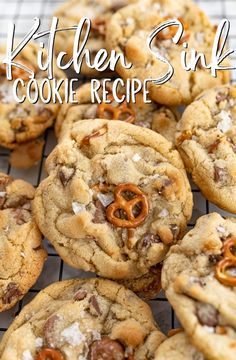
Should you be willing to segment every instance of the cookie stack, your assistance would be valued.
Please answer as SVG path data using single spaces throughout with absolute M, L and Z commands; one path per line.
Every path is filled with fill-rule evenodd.
M 236 253 L 236 221 L 232 218 L 224 218 L 215 212 L 201 217 L 194 228 L 186 234 L 187 225 L 192 215 L 193 199 L 187 171 L 207 199 L 223 209 L 235 214 L 236 152 L 235 122 L 236 116 L 236 87 L 228 84 L 229 72 L 221 71 L 215 79 L 200 65 L 195 73 L 183 71 L 178 61 L 182 46 L 172 44 L 170 34 L 167 30 L 155 40 L 156 49 L 169 58 L 176 69 L 174 76 L 165 86 L 149 82 L 149 91 L 152 103 L 144 104 L 140 93 L 135 104 L 117 103 L 110 92 L 110 104 L 90 102 L 91 87 L 89 83 L 82 85 L 76 93 L 78 104 L 67 104 L 62 106 L 56 120 L 55 129 L 58 143 L 46 160 L 47 178 L 42 181 L 36 191 L 19 180 L 14 180 L 2 174 L 0 178 L 1 222 L 0 236 L 3 244 L 0 256 L 3 272 L 0 284 L 0 312 L 9 308 L 26 293 L 39 274 L 46 256 L 41 244 L 41 233 L 47 238 L 64 261 L 76 269 L 93 272 L 96 278 L 68 280 L 53 284 L 41 292 L 25 307 L 6 332 L 0 345 L 0 360 L 223 360 L 235 360 L 236 356 Z M 151 30 L 166 19 L 178 17 L 185 25 L 184 39 L 193 47 L 204 53 L 208 59 L 216 30 L 206 16 L 191 0 L 100 1 L 79 1 L 72 0 L 61 7 L 56 14 L 61 19 L 63 27 L 73 26 L 84 15 L 92 18 L 92 33 L 88 44 L 91 51 L 104 47 L 124 54 L 133 65 L 132 69 L 125 69 L 118 65 L 116 69 L 120 77 L 144 79 L 159 77 L 165 70 L 165 65 L 148 50 L 146 39 Z M 145 300 L 155 298 L 162 287 L 183 328 L 170 332 L 167 338 L 160 330 Z M 65 45 L 70 58 L 73 38 L 63 39 L 63 33 L 59 33 L 56 45 L 58 53 Z M 14 260 L 10 273 L 2 253 L 8 255 L 15 250 Z M 83 65 L 82 74 L 95 77 L 99 75 Z M 179 104 L 187 106 L 181 118 L 176 108 Z M 24 274 L 30 271 L 32 275 L 26 285 Z

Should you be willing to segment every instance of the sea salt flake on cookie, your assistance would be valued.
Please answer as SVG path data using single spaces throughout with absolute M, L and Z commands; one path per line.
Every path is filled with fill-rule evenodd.
M 224 133 L 225 133 L 230 129 L 232 125 L 232 121 L 230 113 L 227 112 L 223 110 L 218 115 L 221 120 L 218 124 L 217 126 L 217 130 L 218 129 Z
M 43 345 L 43 339 L 39 337 L 38 336 L 35 340 L 35 344 L 36 348 L 41 348 Z
M 169 211 L 167 209 L 163 209 L 159 214 L 160 215 L 158 216 L 163 218 L 168 216 L 169 215 Z
M 74 201 L 73 203 L 72 201 L 72 208 L 75 215 L 76 213 L 76 215 L 83 211 L 87 210 L 86 209 L 84 204 L 80 204 L 80 203 Z
M 29 350 L 25 350 L 23 353 L 22 360 L 34 360 L 32 355 L 30 351 Z
M 80 330 L 78 322 L 75 322 L 70 326 L 62 331 L 61 335 L 63 339 L 73 346 L 77 346 L 81 344 L 82 342 L 86 340 L 85 337 Z
M 141 156 L 140 155 L 136 153 L 136 154 L 133 155 L 132 160 L 135 162 L 137 162 L 141 160 Z
M 97 197 L 104 207 L 106 207 L 112 203 L 113 201 L 114 203 L 114 195 L 112 193 L 102 194 L 104 193 L 99 193 L 98 192 Z

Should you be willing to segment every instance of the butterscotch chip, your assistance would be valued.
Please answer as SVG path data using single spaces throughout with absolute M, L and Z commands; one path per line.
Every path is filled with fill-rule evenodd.
M 1 270 L 0 275 L 0 312 L 11 308 L 27 293 L 31 286 L 35 283 L 41 272 L 46 257 L 46 253 L 43 248 L 41 242 L 41 235 L 35 222 L 32 216 L 31 206 L 35 191 L 31 185 L 21 180 L 15 180 L 7 175 L 0 173 L 0 266 Z
M 160 135 L 148 129 L 139 127 L 122 121 L 115 121 L 94 119 L 81 121 L 75 124 L 70 134 L 56 147 L 48 158 L 46 166 L 50 176 L 42 182 L 37 190 L 34 205 L 35 218 L 41 230 L 53 245 L 62 258 L 69 264 L 74 267 L 95 272 L 102 276 L 119 280 L 139 278 L 148 273 L 151 268 L 162 262 L 170 246 L 177 242 L 183 234 L 192 211 L 192 195 L 183 165 L 178 153 L 167 140 Z
M 190 59 L 190 49 L 194 49 L 200 53 L 205 54 L 207 64 L 211 63 L 212 51 L 215 35 L 215 29 L 206 15 L 196 4 L 190 0 L 149 0 L 144 3 L 139 5 L 133 4 L 121 9 L 112 16 L 106 35 L 106 46 L 110 51 L 113 49 L 118 53 L 124 54 L 127 62 L 133 65 L 128 69 L 122 66 L 121 63 L 117 64 L 116 70 L 122 78 L 137 78 L 143 82 L 147 79 L 159 80 L 164 78 L 170 71 L 170 63 L 174 70 L 174 73 L 171 79 L 161 85 L 150 81 L 146 85 L 152 99 L 157 102 L 168 105 L 172 105 L 189 104 L 198 95 L 204 90 L 216 86 L 228 83 L 230 78 L 229 71 L 219 71 L 216 78 L 213 77 L 210 70 L 203 67 L 200 62 L 197 64 L 196 71 L 185 71 L 180 60 L 184 42 L 188 43 L 187 65 L 189 65 Z M 156 27 L 171 18 L 174 19 L 178 18 L 182 23 L 184 27 L 184 33 L 178 44 L 174 44 L 172 40 L 177 30 L 177 26 L 172 26 L 167 29 L 165 29 L 154 38 L 150 45 L 147 40 Z
M 192 176 L 193 180 L 200 189 L 206 198 L 220 207 L 230 212 L 236 213 L 236 194 L 235 196 L 236 183 L 236 87 L 228 85 L 208 90 L 195 99 L 186 109 L 182 117 L 177 126 L 176 137 L 176 144 L 188 171 Z
M 191 342 L 207 359 L 212 359 L 219 360 L 223 359 L 232 360 L 235 358 L 236 339 L 236 319 L 234 311 L 232 311 L 236 304 L 236 281 L 235 270 L 236 258 L 235 254 L 236 232 L 236 223 L 234 219 L 227 218 L 225 219 L 216 213 L 214 213 L 200 217 L 194 228 L 186 234 L 182 240 L 176 245 L 171 248 L 164 263 L 162 273 L 162 285 L 168 299 L 175 310 L 176 314 Z M 224 262 L 230 260 L 227 266 L 223 266 Z
M 56 283 L 46 288 L 37 295 L 32 302 L 26 305 L 5 334 L 0 345 L 0 354 L 1 360 L 16 360 L 30 358 L 38 360 L 45 360 L 49 359 L 58 360 L 84 359 L 95 360 L 105 359 L 114 360 L 132 360 L 155 359 L 155 352 L 165 337 L 160 331 L 153 318 L 151 310 L 147 304 L 141 300 L 133 293 L 117 283 L 100 279 L 86 279 L 80 280 L 76 279 Z M 95 310 L 91 308 L 91 303 L 95 304 Z

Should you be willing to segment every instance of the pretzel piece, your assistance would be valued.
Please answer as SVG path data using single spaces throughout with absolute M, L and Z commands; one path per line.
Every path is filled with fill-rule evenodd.
M 65 360 L 63 355 L 58 350 L 50 348 L 43 348 L 38 354 L 35 360 Z
M 97 110 L 97 114 L 98 118 L 116 120 L 123 120 L 126 122 L 130 123 L 134 123 L 135 119 L 135 115 L 134 111 L 130 108 L 128 106 L 126 101 L 125 101 L 120 104 L 114 103 L 115 101 L 113 96 L 112 95 L 108 95 L 108 99 L 112 102 L 110 104 L 102 102 L 104 103 L 99 104 Z M 107 117 L 107 113 L 111 115 L 111 117 Z
M 106 133 L 107 133 L 108 129 L 107 130 L 107 125 L 104 125 L 104 126 L 97 130 L 93 132 L 89 135 L 84 137 L 82 141 L 83 146 L 84 145 L 88 145 L 90 144 L 90 140 L 103 135 Z
M 225 242 L 223 246 L 223 259 L 217 264 L 216 269 L 216 278 L 223 284 L 229 286 L 235 287 L 236 285 L 236 272 L 234 276 L 228 273 L 231 268 L 236 268 L 236 255 L 232 252 L 232 248 L 236 248 L 236 237 L 229 237 Z
M 128 184 L 121 184 L 117 185 L 115 189 L 114 194 L 115 202 L 108 206 L 106 211 L 106 215 L 109 222 L 118 227 L 131 228 L 135 228 L 141 224 L 146 218 L 148 214 L 149 210 L 149 206 L 148 202 L 147 197 L 135 184 L 131 184 L 127 183 Z M 124 192 L 128 192 L 132 193 L 136 196 L 130 200 L 126 200 L 123 195 Z M 137 205 L 141 206 L 140 213 L 135 217 L 133 210 Z M 120 209 L 124 212 L 127 219 L 123 219 L 118 217 L 117 213 Z

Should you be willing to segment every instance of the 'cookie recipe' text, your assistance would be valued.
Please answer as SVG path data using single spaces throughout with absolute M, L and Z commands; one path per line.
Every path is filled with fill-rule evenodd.
M 82 18 L 77 26 L 73 26 L 65 29 L 58 29 L 58 19 L 54 17 L 52 21 L 51 29 L 43 32 L 38 32 L 40 25 L 40 18 L 34 18 L 34 24 L 28 33 L 13 51 L 14 44 L 15 26 L 13 23 L 9 23 L 7 43 L 6 56 L 1 63 L 6 64 L 6 75 L 8 80 L 12 80 L 12 68 L 16 67 L 24 71 L 29 74 L 29 81 L 26 82 L 20 78 L 15 79 L 13 85 L 13 94 L 16 101 L 22 103 L 27 99 L 32 103 L 36 103 L 39 99 L 45 103 L 54 102 L 52 103 L 60 102 L 75 103 L 78 101 L 74 98 L 75 92 L 73 89 L 73 84 L 79 81 L 78 79 L 57 79 L 53 77 L 53 68 L 55 65 L 62 70 L 67 70 L 72 67 L 77 74 L 80 74 L 81 67 L 84 61 L 89 68 L 102 72 L 109 69 L 114 72 L 117 62 L 124 68 L 129 69 L 132 67 L 132 63 L 128 63 L 124 55 L 113 50 L 108 54 L 107 50 L 101 49 L 97 52 L 92 61 L 90 52 L 86 47 L 91 28 L 91 21 L 87 18 Z M 188 43 L 183 41 L 184 27 L 182 23 L 176 19 L 164 21 L 150 33 L 147 39 L 147 46 L 154 56 L 160 61 L 165 63 L 168 69 L 166 74 L 157 79 L 146 79 L 142 82 L 138 79 L 129 79 L 129 86 L 126 86 L 127 102 L 135 102 L 135 95 L 142 90 L 144 103 L 150 102 L 148 96 L 147 83 L 151 81 L 157 84 L 163 84 L 170 80 L 174 73 L 174 69 L 168 59 L 158 52 L 156 47 L 152 46 L 153 41 L 160 32 L 174 26 L 178 29 L 172 38 L 173 46 L 178 46 L 182 45 L 183 49 L 180 53 L 180 61 L 184 70 L 189 71 L 197 71 L 197 65 L 210 70 L 213 77 L 217 77 L 217 70 L 234 70 L 234 67 L 220 65 L 224 60 L 235 51 L 230 49 L 223 53 L 229 33 L 230 27 L 230 23 L 227 19 L 222 20 L 217 29 L 211 55 L 211 62 L 207 65 L 205 54 L 198 52 L 194 49 L 188 49 Z M 15 61 L 15 58 L 30 41 L 43 38 L 48 36 L 47 45 L 47 53 L 45 50 L 45 42 L 40 42 L 40 49 L 37 55 L 37 63 L 41 73 L 46 72 L 47 76 L 36 78 L 33 70 Z M 75 31 L 73 50 L 73 57 L 67 62 L 63 61 L 67 53 L 62 51 L 56 56 L 56 64 L 53 62 L 55 38 L 58 31 Z M 100 86 L 94 78 L 91 82 L 91 98 L 93 102 L 98 101 L 109 102 L 105 95 L 107 94 L 103 90 L 103 99 L 99 101 L 97 91 Z M 116 89 L 113 87 L 113 95 L 117 98 Z M 61 99 L 60 92 L 61 88 L 65 96 Z M 20 90 L 24 89 L 24 95 L 19 96 Z M 120 83 L 124 83 L 120 78 Z M 46 92 L 47 96 L 43 96 Z

